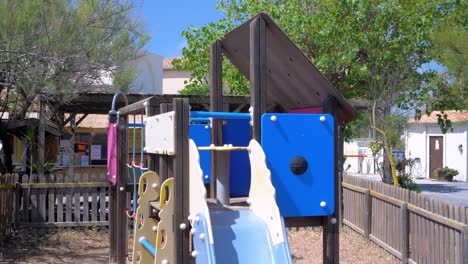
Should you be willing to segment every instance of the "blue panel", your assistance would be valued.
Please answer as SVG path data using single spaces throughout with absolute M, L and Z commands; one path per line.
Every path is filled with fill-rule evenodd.
M 291 256 L 287 240 L 287 235 L 283 226 L 283 230 L 286 235 L 284 244 L 283 242 L 273 247 L 268 229 L 265 223 L 250 210 L 243 210 L 235 211 L 222 210 L 210 212 L 215 248 L 216 262 L 226 264 L 235 264 L 239 263 L 250 264 L 292 264 Z
M 250 163 L 247 151 L 232 151 L 230 159 L 230 183 L 231 197 L 244 197 L 248 196 L 250 185 Z M 227 120 L 227 124 L 223 126 L 223 140 L 224 144 L 231 144 L 234 146 L 248 146 L 250 141 L 250 127 L 249 120 Z
M 197 146 L 210 146 L 210 136 L 211 130 L 209 126 L 205 124 L 189 124 L 189 137 L 195 142 Z M 211 151 L 200 151 L 200 164 L 204 174 L 204 178 L 203 179 L 205 184 L 210 184 L 210 175 Z
M 332 115 L 318 114 L 264 114 L 262 118 L 262 146 L 266 155 L 267 165 L 272 174 L 272 182 L 276 190 L 276 198 L 281 214 L 285 217 L 316 216 L 331 215 L 334 211 L 334 123 Z M 290 166 L 291 160 L 299 155 L 307 161 L 308 165 L 304 173 L 297 175 L 292 172 Z M 325 209 L 320 206 L 322 201 L 326 203 Z M 272 115 L 277 117 L 275 123 L 271 119 Z M 325 122 L 320 121 L 321 116 L 325 116 Z
M 215 258 L 214 247 L 209 241 L 207 234 L 210 227 L 208 227 L 204 216 L 198 213 L 199 221 L 194 223 L 193 227 L 195 232 L 193 238 L 193 242 L 194 250 L 197 251 L 196 262 L 198 264 L 216 264 Z M 202 240 L 200 237 L 202 233 L 204 237 Z

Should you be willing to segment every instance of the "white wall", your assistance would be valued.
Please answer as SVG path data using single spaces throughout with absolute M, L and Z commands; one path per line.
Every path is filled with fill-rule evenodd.
M 163 57 L 159 55 L 148 52 L 144 52 L 146 53 L 133 64 L 134 70 L 138 75 L 134 81 L 130 85 L 130 93 L 151 94 L 162 94 L 162 71 Z
M 457 175 L 454 179 L 461 181 L 468 181 L 467 174 L 467 143 L 468 123 L 460 125 L 454 126 L 454 131 L 446 134 L 446 138 L 444 148 L 445 153 L 444 158 L 444 165 L 448 167 L 453 168 L 459 171 L 459 175 Z M 462 151 L 459 150 L 459 145 L 462 145 Z
M 185 87 L 184 81 L 189 81 L 191 75 L 190 72 L 186 71 L 178 71 L 170 69 L 164 69 L 162 77 L 163 78 L 162 80 L 163 94 L 176 94 Z
M 369 147 L 370 140 L 366 139 L 357 139 L 350 142 L 344 142 L 344 155 L 352 155 L 363 154 L 368 156 L 362 158 L 358 157 L 347 157 L 344 163 L 343 170 L 349 173 L 372 174 L 378 173 L 377 170 L 374 170 L 374 160 L 372 156 L 372 152 Z M 382 162 L 382 154 L 380 153 L 377 158 L 377 162 Z M 348 170 L 349 164 L 350 166 Z
M 444 145 L 443 162 L 444 166 L 450 167 L 459 171 L 459 174 L 453 179 L 461 181 L 467 181 L 467 152 L 466 154 L 468 139 L 468 123 L 453 123 L 453 132 L 450 131 L 443 135 L 438 124 L 422 124 L 410 123 L 406 135 L 406 158 L 420 158 L 421 162 L 421 176 L 428 178 L 429 176 L 429 136 L 442 136 Z M 459 151 L 458 146 L 462 145 L 463 152 Z

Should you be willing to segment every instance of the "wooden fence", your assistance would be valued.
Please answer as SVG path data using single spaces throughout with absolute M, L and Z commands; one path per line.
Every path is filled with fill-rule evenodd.
M 0 175 L 0 238 L 11 233 L 13 227 L 14 217 L 14 209 L 15 211 L 14 204 L 15 206 L 14 197 L 14 184 L 17 176 L 10 174 Z
M 343 223 L 355 231 L 363 235 L 401 260 L 402 263 L 457 263 L 468 264 L 468 208 L 447 203 L 422 194 L 379 182 L 350 176 L 344 176 L 343 183 Z
M 109 196 L 108 198 L 109 184 L 105 181 L 96 183 L 95 179 L 104 178 L 99 175 L 76 175 L 80 182 L 66 182 L 65 176 L 59 175 L 50 175 L 38 177 L 37 175 L 24 175 L 20 177 L 20 183 L 16 185 L 16 203 L 15 224 L 21 227 L 40 227 L 53 226 L 60 227 L 83 226 L 107 226 L 109 223 Z M 127 208 L 132 208 L 133 184 L 130 183 L 127 198 Z

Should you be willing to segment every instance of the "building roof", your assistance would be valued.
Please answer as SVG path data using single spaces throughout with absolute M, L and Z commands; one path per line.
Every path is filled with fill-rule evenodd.
M 448 119 L 452 122 L 454 123 L 463 122 L 467 122 L 468 120 L 468 111 L 466 110 L 461 111 L 451 110 L 447 110 L 449 111 L 444 111 L 443 113 L 440 111 L 436 111 L 432 112 L 429 116 L 427 115 L 423 115 L 420 120 L 417 120 L 413 118 L 409 120 L 409 123 L 438 123 L 438 115 L 442 115 L 446 114 Z
M 165 58 L 163 61 L 163 70 L 168 69 L 173 69 L 172 63 L 174 59 L 180 59 L 183 57 L 181 56 L 177 56 L 173 57 Z
M 355 109 L 351 105 L 338 91 L 319 71 L 314 65 L 268 15 L 264 13 L 259 14 L 228 33 L 220 39 L 222 46 L 222 52 L 229 60 L 247 79 L 250 79 L 250 45 L 251 37 L 250 26 L 251 22 L 257 19 L 262 19 L 265 21 L 266 49 L 266 105 L 278 105 L 286 111 L 293 109 L 313 107 L 320 107 L 330 95 L 336 98 L 338 103 L 337 108 L 337 119 L 343 122 L 348 122 L 354 119 L 356 115 Z

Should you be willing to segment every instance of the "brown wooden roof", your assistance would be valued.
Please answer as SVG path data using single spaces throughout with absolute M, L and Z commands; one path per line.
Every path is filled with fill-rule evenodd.
M 348 122 L 354 119 L 356 114 L 354 109 L 333 86 L 319 71 L 314 65 L 267 14 L 261 13 L 225 35 L 221 40 L 224 55 L 233 63 L 246 78 L 249 78 L 250 60 L 250 48 L 249 44 L 250 34 L 250 22 L 259 16 L 265 20 L 266 24 L 266 56 L 267 78 L 266 90 L 267 96 L 267 105 L 279 105 L 286 111 L 291 109 L 322 106 L 322 104 L 328 96 L 334 96 L 338 102 L 338 119 L 344 122 Z

